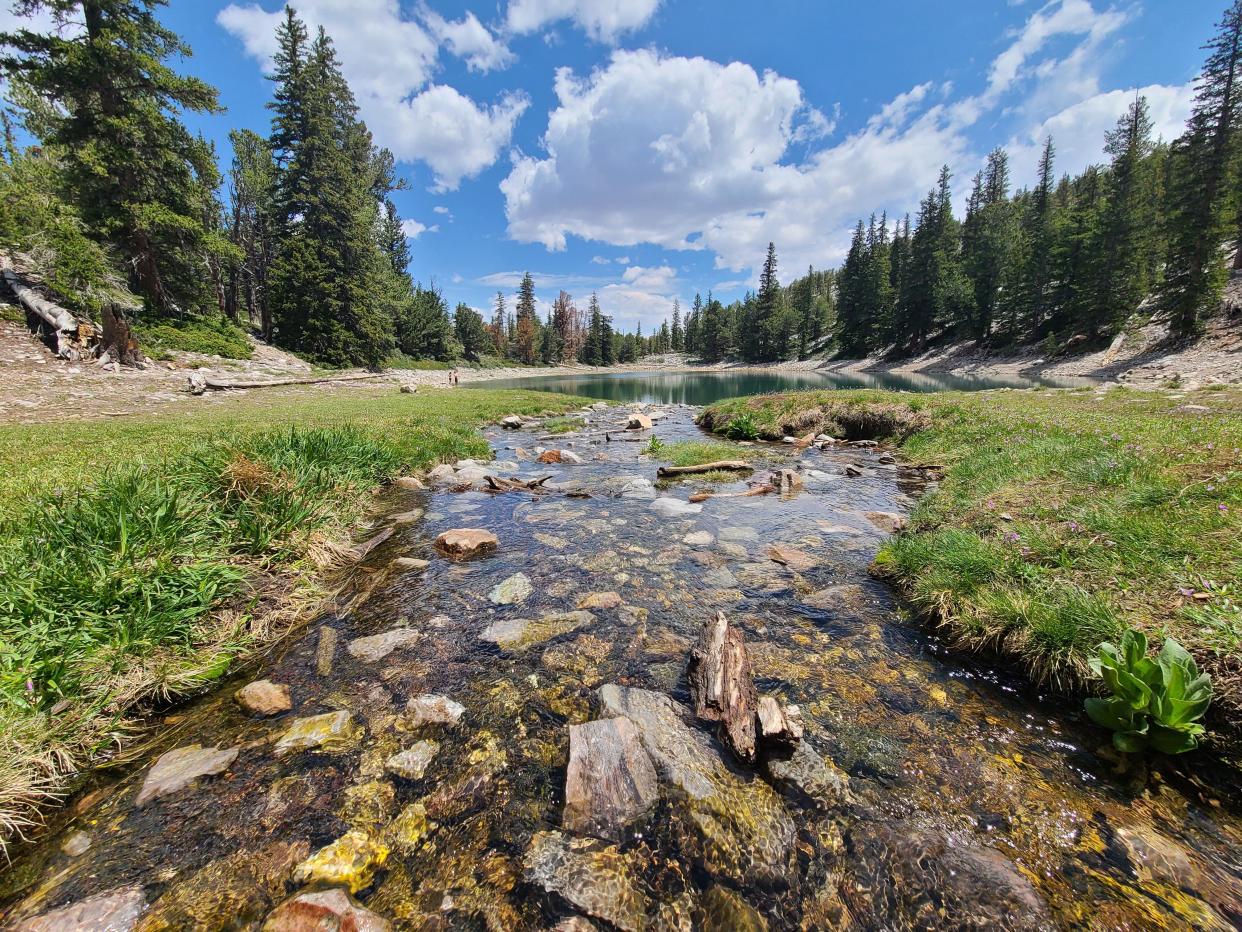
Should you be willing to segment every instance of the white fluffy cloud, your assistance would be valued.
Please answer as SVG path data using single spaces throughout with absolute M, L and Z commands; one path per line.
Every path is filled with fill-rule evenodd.
M 426 232 L 437 233 L 439 229 L 438 225 L 427 226 L 412 218 L 408 218 L 402 221 L 401 229 L 406 238 L 411 239 L 417 239 L 422 233 Z
M 668 265 L 657 267 L 630 266 L 624 272 L 622 278 L 623 282 L 635 288 L 653 291 L 667 292 L 676 276 L 675 270 Z
M 379 144 L 388 147 L 401 160 L 426 162 L 435 173 L 437 188 L 448 190 L 492 165 L 509 144 L 515 122 L 527 105 L 523 95 L 506 95 L 494 104 L 479 104 L 449 86 L 429 84 L 436 70 L 440 41 L 474 68 L 500 67 L 509 60 L 509 52 L 470 14 L 455 23 L 425 10 L 426 25 L 404 15 L 397 0 L 299 0 L 297 11 L 312 31 L 323 26 L 335 44 L 344 73 L 357 98 L 360 110 Z M 242 41 L 247 52 L 269 70 L 276 47 L 275 31 L 284 14 L 278 9 L 271 12 L 254 3 L 246 5 L 230 4 L 216 16 L 219 24 Z
M 598 41 L 612 43 L 622 34 L 643 27 L 656 12 L 661 0 L 510 0 L 507 11 L 507 25 L 510 30 L 519 34 L 534 32 L 552 23 L 564 20 L 571 20 L 592 38 Z
M 951 86 L 927 81 L 892 99 L 851 135 L 791 161 L 790 146 L 830 132 L 833 122 L 807 105 L 798 82 L 748 65 L 665 55 L 653 50 L 615 51 L 606 64 L 585 77 L 563 68 L 556 75 L 557 106 L 550 112 L 541 155 L 515 154 L 510 174 L 502 183 L 510 237 L 560 250 L 572 235 L 621 246 L 650 242 L 670 249 L 711 250 L 717 267 L 739 271 L 755 267 L 770 240 L 777 243 L 784 275 L 840 261 L 855 219 L 885 208 L 891 215 L 913 209 L 946 163 L 954 169 L 960 191 L 981 160 L 970 131 L 985 116 L 1020 126 L 1011 146 L 1016 151 L 1051 130 L 1064 156 L 1058 166 L 1066 171 L 1099 157 L 1104 133 L 1125 107 L 1124 94 L 1099 91 L 1101 45 L 1126 19 L 1113 9 L 1097 11 L 1088 0 L 1054 0 L 1033 13 L 988 68 L 983 89 L 972 96 L 955 96 Z M 1176 126 L 1184 116 L 1185 88 L 1146 87 L 1161 129 Z M 1049 52 L 1054 40 L 1072 40 L 1068 51 Z

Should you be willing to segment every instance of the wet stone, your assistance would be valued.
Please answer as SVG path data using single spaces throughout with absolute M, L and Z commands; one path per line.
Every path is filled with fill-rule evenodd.
M 453 557 L 463 558 L 495 550 L 498 545 L 498 539 L 492 532 L 482 529 L 456 529 L 442 532 L 436 539 L 436 547 Z
M 282 904 L 268 916 L 260 932 L 389 932 L 391 925 L 387 920 L 357 904 L 344 890 L 335 888 L 322 891 L 301 893 Z
M 146 907 L 146 900 L 142 887 L 135 885 L 112 890 L 48 912 L 36 917 L 19 922 L 11 928 L 16 932 L 79 932 L 86 929 L 95 932 L 128 932 L 135 927 Z
M 715 537 L 710 533 L 706 531 L 697 531 L 686 534 L 681 541 L 688 546 L 697 547 L 708 547 L 715 541 Z
M 651 508 L 666 517 L 677 517 L 697 514 L 702 511 L 702 503 L 693 503 L 670 497 L 660 497 L 654 499 L 651 504 Z
M 533 591 L 530 579 L 523 573 L 517 573 L 508 577 L 489 592 L 489 600 L 493 603 L 499 605 L 509 605 L 523 602 Z
M 607 922 L 626 932 L 633 932 L 645 928 L 650 901 L 638 887 L 636 878 L 640 868 L 616 847 L 595 839 L 575 838 L 554 831 L 536 833 L 526 853 L 524 862 L 528 881 L 560 896 L 582 912 Z
M 71 857 L 76 857 L 80 856 L 90 849 L 92 842 L 90 837 L 86 832 L 79 830 L 75 830 L 67 836 L 61 845 L 61 850 L 67 855 Z
M 234 698 L 242 708 L 253 715 L 268 716 L 275 715 L 290 709 L 292 705 L 288 686 L 264 679 L 252 682 L 235 692 Z
M 742 526 L 729 526 L 721 529 L 719 533 L 719 538 L 724 541 L 743 542 L 758 541 L 758 533 L 754 528 Z
M 465 711 L 464 706 L 443 695 L 431 694 L 423 694 L 409 700 L 406 711 L 410 727 L 417 728 L 427 725 L 443 725 L 451 728 L 456 725 Z
M 605 610 L 618 608 L 625 602 L 618 593 L 613 591 L 605 591 L 603 592 L 592 592 L 580 599 L 577 605 L 578 609 L 590 609 Z
M 715 885 L 701 898 L 701 927 L 707 929 L 730 930 L 730 932 L 766 932 L 768 925 L 763 916 L 737 893 L 726 887 Z
M 347 711 L 343 710 L 297 719 L 277 742 L 274 749 L 277 756 L 283 756 L 305 750 L 313 750 L 323 753 L 334 753 L 348 750 L 357 745 L 361 730 L 353 721 L 351 714 Z
M 408 647 L 418 642 L 421 638 L 421 633 L 407 627 L 399 627 L 374 635 L 357 638 L 349 642 L 346 650 L 352 657 L 365 663 L 374 663 L 380 661 L 396 650 Z
M 392 561 L 393 568 L 400 571 L 408 572 L 425 570 L 430 564 L 428 560 L 411 557 L 398 557 Z
M 325 846 L 297 866 L 293 876 L 295 883 L 309 884 L 316 883 L 334 886 L 346 886 L 352 894 L 370 885 L 376 870 L 386 862 L 389 852 L 388 846 L 361 830 L 352 830 Z
M 862 608 L 865 596 L 862 586 L 854 584 L 842 584 L 832 586 L 810 593 L 802 598 L 803 603 L 812 607 L 822 609 L 844 611 L 857 611 Z
M 570 632 L 594 621 L 596 617 L 589 612 L 580 610 L 571 612 L 545 615 L 538 619 L 515 618 L 498 620 L 487 627 L 479 636 L 481 640 L 493 643 L 507 650 L 522 651 L 531 646 Z
M 657 776 L 649 755 L 643 747 L 633 723 L 622 716 L 570 726 L 570 754 L 566 781 L 563 823 L 566 829 L 581 834 L 592 834 L 615 841 L 623 840 L 624 828 L 647 811 L 658 797 Z
M 431 830 L 432 826 L 428 819 L 425 807 L 421 801 L 406 805 L 385 829 L 384 838 L 393 849 L 404 854 L 412 853 L 419 848 Z
M 439 750 L 439 744 L 431 740 L 421 740 L 406 750 L 390 756 L 385 762 L 385 768 L 388 772 L 400 777 L 411 780 L 421 779 Z
M 833 764 L 825 759 L 806 741 L 801 741 L 792 751 L 768 756 L 764 762 L 764 769 L 769 779 L 779 788 L 819 808 L 833 808 L 850 800 L 849 777 Z
M 149 772 L 135 800 L 135 806 L 141 806 L 154 799 L 177 792 L 192 784 L 201 777 L 217 775 L 227 769 L 238 756 L 239 749 L 203 748 L 199 743 L 167 752 L 159 758 Z

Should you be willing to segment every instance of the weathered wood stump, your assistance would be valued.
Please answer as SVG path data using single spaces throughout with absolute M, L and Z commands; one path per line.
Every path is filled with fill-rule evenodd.
M 741 631 L 730 625 L 723 612 L 718 612 L 714 620 L 706 622 L 697 644 L 691 651 L 687 671 L 695 712 L 700 719 L 720 723 L 722 739 L 741 760 L 752 764 L 756 756 L 756 710 L 758 698 L 753 682 L 749 658 Z

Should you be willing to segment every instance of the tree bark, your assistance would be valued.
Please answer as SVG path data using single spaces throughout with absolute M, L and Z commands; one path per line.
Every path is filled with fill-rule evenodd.
M 50 328 L 55 340 L 55 350 L 58 356 L 76 361 L 87 348 L 86 344 L 95 333 L 89 322 L 80 321 L 66 309 L 43 297 L 18 274 L 7 256 L 0 256 L 0 272 L 21 305 L 44 322 Z
M 110 303 L 104 307 L 102 315 L 102 337 L 99 348 L 100 359 L 110 354 L 117 363 L 128 366 L 135 366 L 146 361 L 132 334 L 131 329 L 122 309 L 118 306 Z
M 691 651 L 687 671 L 691 694 L 696 714 L 701 720 L 719 722 L 722 739 L 741 760 L 752 764 L 756 756 L 756 714 L 758 698 L 753 682 L 748 653 L 740 630 L 731 626 L 723 612 L 718 612 L 715 619 L 705 622 L 699 641 Z

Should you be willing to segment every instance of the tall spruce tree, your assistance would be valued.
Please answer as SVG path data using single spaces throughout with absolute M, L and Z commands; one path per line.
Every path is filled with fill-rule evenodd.
M 462 355 L 469 361 L 478 362 L 493 349 L 491 337 L 480 313 L 463 303 L 459 303 L 454 312 L 454 328 L 456 339 L 461 348 Z
M 867 232 L 863 222 L 859 220 L 855 228 L 851 244 L 837 281 L 837 341 L 840 354 L 851 358 L 865 356 L 871 349 L 875 321 L 868 315 L 867 300 L 867 272 L 869 260 L 867 248 Z
M 516 310 L 516 338 L 515 351 L 518 359 L 529 365 L 536 363 L 539 358 L 540 349 L 539 324 L 536 314 L 534 283 L 531 274 L 527 271 L 520 282 Z
M 1197 84 L 1195 101 L 1185 134 L 1174 143 L 1171 155 L 1170 214 L 1168 224 L 1169 248 L 1165 267 L 1162 300 L 1175 332 L 1186 336 L 1199 330 L 1202 317 L 1216 309 L 1226 275 L 1220 246 L 1227 235 L 1239 232 L 1228 227 L 1231 171 L 1242 106 L 1242 0 L 1233 0 L 1218 25 L 1216 34 L 1205 47 L 1209 54 Z
M 215 300 L 202 269 L 234 254 L 218 226 L 219 209 L 213 193 L 219 182 L 212 146 L 189 132 L 179 117 L 184 112 L 210 113 L 219 111 L 216 90 L 203 81 L 176 73 L 165 60 L 190 55 L 189 46 L 157 20 L 156 11 L 166 0 L 17 0 L 12 9 L 19 16 L 48 11 L 61 28 L 47 34 L 24 30 L 0 34 L 0 68 L 48 103 L 43 143 L 54 146 L 61 161 L 61 180 L 92 236 L 118 251 L 131 271 L 132 286 L 156 312 L 204 308 Z
M 778 295 L 780 287 L 775 246 L 770 241 L 760 275 L 759 290 L 753 305 L 753 317 L 744 336 L 745 357 L 749 361 L 773 361 L 779 358 L 781 349 L 778 345 L 781 327 L 778 317 Z
M 970 332 L 975 340 L 984 341 L 990 336 L 1000 297 L 1005 272 L 1013 257 L 1014 213 L 1008 196 L 1009 180 L 1008 157 L 1004 150 L 998 148 L 989 154 L 985 170 L 976 176 L 962 230 L 962 248 L 964 268 L 971 281 L 973 299 Z
M 679 302 L 677 298 L 674 299 L 671 333 L 671 349 L 675 352 L 680 352 L 684 351 L 684 332 L 681 315 Z
M 275 170 L 267 140 L 252 131 L 243 129 L 230 132 L 233 154 L 230 176 L 230 197 L 231 207 L 230 238 L 240 253 L 233 265 L 226 300 L 226 310 L 233 308 L 229 316 L 236 319 L 239 304 L 245 307 L 249 324 L 258 325 L 265 340 L 271 340 L 272 324 L 268 291 L 268 279 L 276 247 L 273 205 Z

